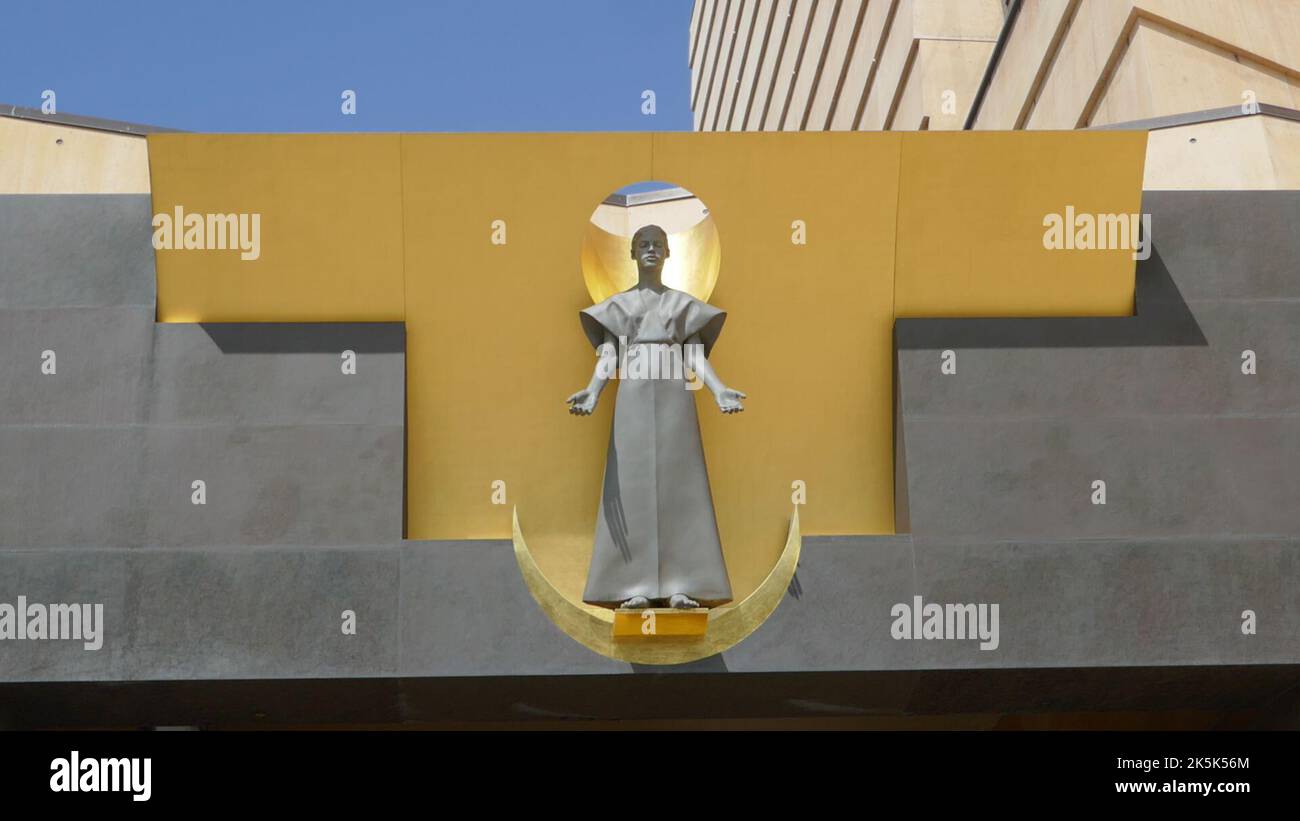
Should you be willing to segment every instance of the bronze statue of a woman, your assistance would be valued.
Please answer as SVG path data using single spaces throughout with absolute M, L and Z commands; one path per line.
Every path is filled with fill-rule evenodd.
M 731 590 L 722 553 L 697 418 L 694 393 L 702 380 L 724 414 L 742 412 L 745 393 L 725 387 L 706 359 L 721 330 L 726 312 L 662 283 L 663 266 L 669 254 L 666 232 L 651 224 L 638 230 L 632 238 L 631 255 L 638 265 L 638 284 L 580 312 L 584 332 L 600 354 L 590 385 L 566 399 L 572 414 L 590 415 L 610 377 L 622 370 L 610 436 L 591 564 L 583 598 L 587 603 L 624 608 L 715 606 L 731 601 Z M 686 379 L 687 370 L 693 370 L 699 381 Z

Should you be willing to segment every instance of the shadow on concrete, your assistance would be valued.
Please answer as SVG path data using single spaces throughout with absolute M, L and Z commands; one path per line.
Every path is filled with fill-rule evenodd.
M 670 665 L 630 664 L 633 673 L 642 674 L 710 673 L 727 673 L 728 669 L 722 654 L 717 654 L 712 656 L 694 661 L 681 664 Z
M 397 678 L 33 682 L 0 684 L 0 729 L 99 728 L 191 725 L 216 728 L 379 723 L 511 721 L 522 724 L 567 718 L 614 720 L 670 718 L 711 720 L 848 715 L 948 715 L 978 713 L 1037 714 L 1059 711 L 1122 712 L 1158 710 L 1246 711 L 1244 727 L 1287 729 L 1300 727 L 1300 665 L 1235 665 L 891 671 L 818 671 L 734 674 L 695 669 L 695 675 L 468 676 Z
M 1149 259 L 1138 263 L 1135 274 L 1135 314 L 1130 317 L 1083 317 L 897 318 L 894 329 L 893 385 L 894 393 L 895 527 L 897 534 L 910 532 L 910 511 L 898 357 L 899 350 L 1030 348 L 1071 348 L 1205 346 L 1209 343 L 1169 272 L 1157 248 Z
M 357 353 L 403 353 L 405 349 L 405 326 L 400 322 L 316 323 L 199 323 L 201 327 L 224 354 L 289 353 L 338 353 L 345 350 L 351 350 Z
M 896 319 L 894 332 L 896 350 L 914 349 L 1138 347 L 1143 346 L 1203 346 L 1209 344 L 1156 248 L 1149 259 L 1138 263 L 1135 275 L 1135 315 L 1130 317 L 1070 317 L 908 318 Z

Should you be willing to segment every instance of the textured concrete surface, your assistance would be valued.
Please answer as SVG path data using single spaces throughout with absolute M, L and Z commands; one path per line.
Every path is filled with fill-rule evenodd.
M 286 677 L 348 677 L 394 675 L 397 671 L 397 620 L 398 550 L 394 547 L 331 548 L 222 546 L 203 550 L 76 549 L 0 550 L 0 578 L 5 578 L 7 595 L 0 602 L 15 604 L 17 594 L 31 602 L 103 603 L 104 643 L 100 650 L 88 650 L 78 641 L 7 640 L 0 647 L 0 677 L 7 681 L 120 680 Z M 356 613 L 356 635 L 343 634 L 343 611 Z
M 917 541 L 966 542 L 1045 539 L 1152 537 L 1222 538 L 1293 537 L 1300 535 L 1300 471 L 1300 293 L 1300 235 L 1292 224 L 1300 209 L 1300 192 L 1147 192 L 1143 207 L 1151 213 L 1155 255 L 1138 266 L 1136 316 L 1130 318 L 1056 319 L 900 320 L 897 326 L 900 451 L 905 457 L 904 519 Z M 957 373 L 941 374 L 940 351 L 956 351 Z M 1106 505 L 1091 503 L 1095 480 L 1106 482 Z M 1243 350 L 1256 355 L 1256 374 L 1242 373 Z
M 1174 274 L 1184 298 L 1189 301 L 1240 299 L 1248 300 L 1300 298 L 1300 278 L 1297 273 L 1300 256 L 1300 233 L 1297 229 L 1297 219 L 1300 214 L 1300 191 L 1145 191 L 1142 208 L 1152 215 L 1152 229 L 1155 245 Z
M 628 666 L 593 653 L 566 636 L 540 609 L 526 588 L 509 541 L 409 541 L 402 544 L 401 633 L 401 674 L 406 676 L 565 675 L 627 672 Z
M 145 545 L 148 511 L 140 502 L 140 484 L 143 478 L 146 432 L 141 426 L 20 426 L 0 425 L 0 536 L 0 551 L 8 547 Z
M 400 426 L 338 424 L 306 426 L 0 426 L 0 447 L 7 469 L 0 474 L 0 550 L 5 546 L 160 546 L 281 543 L 338 544 L 401 539 L 403 431 Z M 192 504 L 193 481 L 205 482 L 206 504 Z
M 106 606 L 104 648 L 89 652 L 74 642 L 8 641 L 2 646 L 6 681 L 230 679 L 393 676 L 580 676 L 674 672 L 616 662 L 594 655 L 561 633 L 537 607 L 519 576 L 508 541 L 470 541 L 331 547 L 222 545 L 181 549 L 0 549 L 0 578 L 6 578 L 10 604 L 21 593 L 31 602 L 100 602 Z M 1300 571 L 1300 539 L 976 543 L 957 545 L 915 544 L 906 537 L 808 537 L 796 582 L 772 617 L 745 641 L 718 657 L 689 666 L 688 673 L 764 673 L 1164 665 L 1293 664 L 1300 655 L 1300 600 L 1293 588 Z M 997 649 L 981 650 L 976 639 L 896 639 L 891 634 L 895 604 L 913 605 L 915 596 L 936 604 L 998 604 Z M 342 634 L 342 611 L 357 613 L 357 635 Z M 1257 634 L 1240 632 L 1244 610 L 1256 613 Z
M 142 420 L 150 376 L 149 361 L 154 313 L 151 306 L 50 309 L 0 309 L 0 425 L 97 425 L 128 424 Z M 42 372 L 44 351 L 53 351 L 55 374 Z
M 395 540 L 402 538 L 403 430 L 397 426 L 339 425 L 148 427 L 139 505 L 149 513 L 147 543 L 151 546 L 296 543 L 322 545 Z M 206 505 L 191 504 L 191 486 L 196 479 L 206 483 Z
M 1295 595 L 1294 580 L 1300 577 L 1300 539 L 1237 541 L 1097 541 L 916 544 L 903 537 L 811 537 L 798 573 L 803 595 L 787 598 L 768 622 L 743 643 L 725 654 L 728 670 L 739 672 L 1016 667 L 1068 667 L 1164 664 L 1293 663 L 1300 657 L 1300 598 Z M 998 603 L 999 644 L 996 650 L 980 650 L 978 641 L 892 639 L 891 607 L 920 595 L 924 603 Z M 1260 627 L 1256 636 L 1241 634 L 1241 613 L 1254 609 Z
M 156 325 L 154 321 L 154 263 L 149 240 L 150 198 L 127 196 L 0 197 L 0 413 L 0 547 L 138 547 L 291 544 L 327 545 L 392 542 L 401 538 L 404 509 L 404 327 L 399 323 Z M 206 505 L 191 504 L 195 480 L 206 483 Z M 55 352 L 56 374 L 41 373 L 44 350 Z M 342 370 L 344 351 L 356 354 L 355 374 Z
M 222 325 L 158 324 L 153 332 L 152 393 L 148 409 L 150 424 L 242 423 L 268 425 L 355 424 L 404 427 L 404 329 L 400 323 L 380 323 L 252 325 L 242 323 Z M 356 373 L 343 374 L 341 353 L 350 350 L 356 355 Z
M 152 208 L 149 195 L 0 195 L 0 309 L 140 305 L 153 309 L 156 290 L 151 220 Z
M 1050 417 L 1145 416 L 1189 414 L 1265 414 L 1294 413 L 1300 406 L 1300 350 L 1296 329 L 1300 327 L 1300 294 L 1293 300 L 1246 302 L 1225 301 L 1196 303 L 1194 316 L 1208 343 L 1204 345 L 1067 348 L 956 348 L 957 373 L 945 375 L 939 371 L 941 349 L 900 349 L 898 362 L 908 378 L 902 395 L 906 416 L 974 416 L 1017 415 Z M 1258 373 L 1248 376 L 1241 372 L 1243 350 L 1256 351 Z
M 906 419 L 911 530 L 916 539 L 968 541 L 1168 536 L 1279 536 L 1300 534 L 1300 512 L 1293 504 L 1300 496 L 1300 477 L 1296 471 L 1296 454 L 1300 453 L 1300 417 L 1168 416 L 1053 418 L 1016 416 Z M 1093 481 L 1105 481 L 1106 504 L 1092 504 Z

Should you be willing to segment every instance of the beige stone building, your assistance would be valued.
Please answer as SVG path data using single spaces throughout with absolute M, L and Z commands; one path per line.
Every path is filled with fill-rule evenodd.
M 1145 187 L 1149 189 L 1287 189 L 1300 187 L 1300 0 L 696 0 L 690 26 L 691 102 L 696 130 L 972 130 L 1134 128 L 1150 131 Z
M 0 194 L 137 194 L 150 192 L 148 156 L 145 135 L 150 132 L 170 130 L 91 117 L 43 114 L 39 110 L 5 104 L 0 107 Z

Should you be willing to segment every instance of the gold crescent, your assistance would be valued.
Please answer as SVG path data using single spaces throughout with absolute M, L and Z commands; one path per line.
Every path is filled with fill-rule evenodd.
M 763 582 L 741 602 L 710 610 L 706 635 L 696 639 L 673 638 L 616 640 L 612 636 L 614 616 L 610 609 L 572 601 L 560 592 L 543 574 L 526 545 L 519 523 L 517 508 L 513 510 L 513 541 L 515 557 L 530 593 L 544 612 L 562 631 L 589 649 L 606 657 L 631 663 L 657 665 L 681 664 L 721 653 L 742 641 L 768 618 L 784 598 L 797 567 L 802 544 L 797 506 L 791 518 L 786 544 L 780 557 Z

